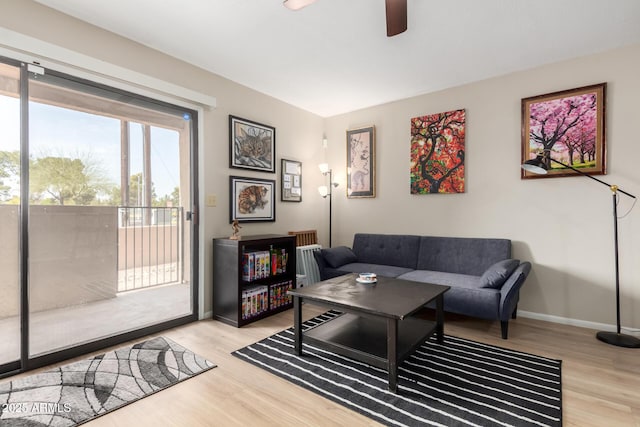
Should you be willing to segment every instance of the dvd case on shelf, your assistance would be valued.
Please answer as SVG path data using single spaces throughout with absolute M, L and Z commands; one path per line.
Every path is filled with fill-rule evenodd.
M 268 286 L 261 286 L 254 288 L 246 289 L 242 291 L 242 319 L 248 319 L 254 317 L 264 312 L 269 310 L 268 299 Z
M 285 248 L 281 248 L 277 249 L 271 248 L 268 250 L 242 252 L 242 280 L 246 282 L 250 282 L 261 279 L 286 273 L 287 271 L 288 254 Z
M 270 301 L 270 305 L 271 309 L 273 309 L 292 303 L 292 297 L 287 295 L 287 291 L 293 288 L 293 280 L 288 280 L 286 281 L 270 285 L 269 295 Z

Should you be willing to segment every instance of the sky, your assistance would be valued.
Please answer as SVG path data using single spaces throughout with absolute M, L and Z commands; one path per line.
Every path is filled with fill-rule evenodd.
M 100 164 L 102 170 L 114 185 L 120 186 L 120 120 L 33 102 L 30 105 L 30 152 L 32 157 L 57 156 L 55 157 L 88 158 Z M 171 193 L 179 184 L 179 132 L 156 127 L 151 127 L 151 158 L 152 178 L 156 194 L 158 198 Z M 0 95 L 0 128 L 2 132 L 0 139 L 0 151 L 16 151 L 20 149 L 19 114 L 19 99 Z M 131 124 L 130 133 L 130 174 L 141 173 L 143 168 L 142 151 L 143 130 L 140 124 Z

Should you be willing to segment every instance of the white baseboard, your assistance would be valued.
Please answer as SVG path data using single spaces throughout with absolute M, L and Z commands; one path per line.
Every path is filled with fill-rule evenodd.
M 517 315 L 520 317 L 527 318 L 561 324 L 585 328 L 599 331 L 616 332 L 616 326 L 608 324 L 587 321 L 550 315 L 518 310 Z M 626 334 L 638 337 L 640 337 L 640 329 L 633 328 L 621 327 L 621 331 Z M 206 311 L 199 320 L 212 318 L 212 311 Z
M 518 310 L 517 315 L 520 317 L 528 318 L 567 325 L 591 329 L 599 331 L 616 332 L 616 326 L 608 324 L 587 321 L 550 315 L 524 311 Z M 633 328 L 621 327 L 621 332 L 633 336 L 640 337 L 640 329 Z

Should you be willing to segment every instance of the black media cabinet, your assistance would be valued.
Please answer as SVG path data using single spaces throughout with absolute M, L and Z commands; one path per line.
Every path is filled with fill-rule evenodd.
M 227 238 L 213 238 L 213 318 L 237 327 L 240 327 L 292 307 L 291 297 L 287 295 L 287 290 L 296 288 L 296 249 L 295 236 L 281 235 L 258 235 L 256 236 L 241 236 L 238 241 Z

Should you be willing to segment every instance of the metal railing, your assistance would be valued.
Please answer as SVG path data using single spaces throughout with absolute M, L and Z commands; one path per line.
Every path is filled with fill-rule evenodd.
M 172 283 L 181 283 L 183 279 L 184 238 L 182 217 L 183 207 L 118 207 L 118 292 L 134 290 Z

